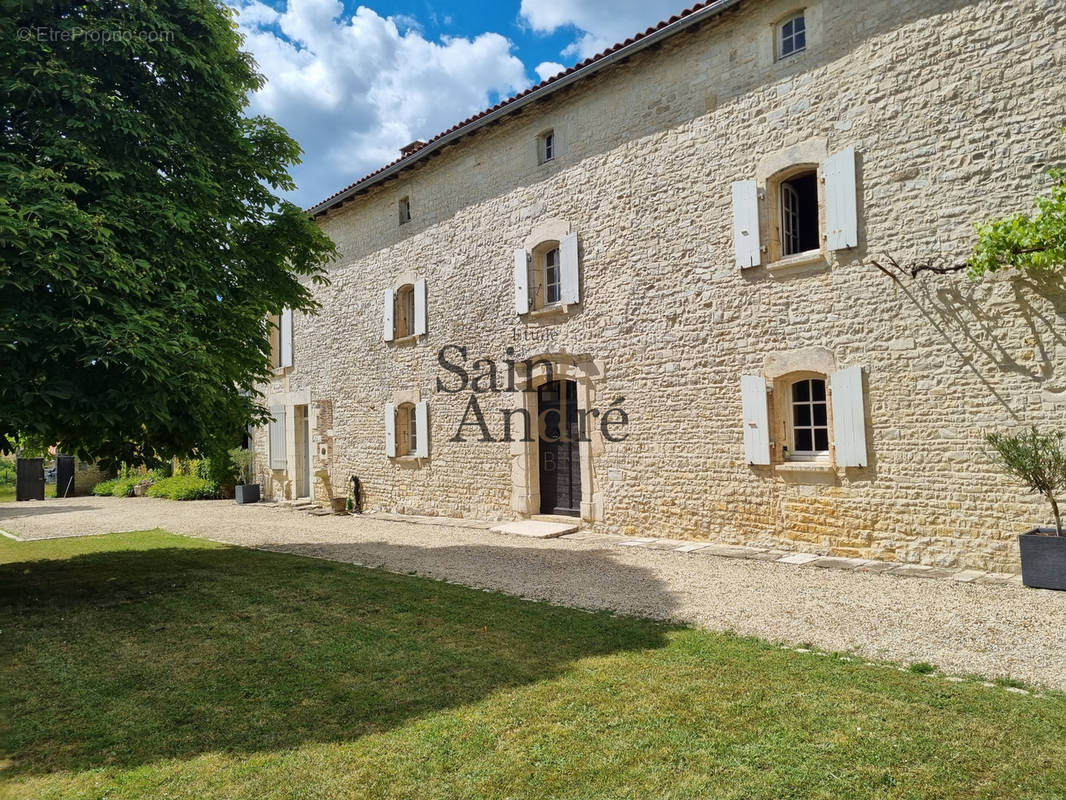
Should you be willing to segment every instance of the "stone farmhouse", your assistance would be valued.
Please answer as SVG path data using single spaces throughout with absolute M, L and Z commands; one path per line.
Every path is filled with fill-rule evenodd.
M 973 222 L 1031 209 L 1033 196 L 1048 188 L 1046 168 L 1066 161 L 1066 6 L 1056 0 L 719 0 L 694 7 L 424 142 L 405 147 L 402 157 L 309 210 L 341 250 L 316 316 L 284 313 L 277 321 L 275 378 L 264 390 L 276 422 L 255 434 L 265 492 L 276 499 L 344 493 L 355 474 L 368 510 L 490 519 L 570 514 L 594 531 L 766 545 L 815 553 L 1007 571 L 1017 570 L 1016 534 L 1048 518 L 1046 506 L 992 465 L 982 440 L 991 430 L 1062 424 L 1066 416 L 1066 292 L 1060 282 L 1004 273 L 974 281 L 959 273 L 894 269 L 964 263 L 976 239 Z

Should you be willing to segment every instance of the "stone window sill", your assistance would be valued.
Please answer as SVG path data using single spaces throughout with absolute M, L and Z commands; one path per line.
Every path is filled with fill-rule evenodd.
M 567 304 L 559 304 L 533 310 L 524 315 L 531 319 L 539 319 L 568 316 L 571 312 L 571 305 Z
M 796 461 L 787 461 L 775 466 L 775 471 L 784 472 L 825 473 L 835 472 L 835 466 L 828 462 L 808 461 L 810 462 Z
M 428 461 L 428 458 L 423 458 L 413 455 L 401 455 L 390 457 L 390 460 L 404 466 L 421 466 L 424 461 Z
M 796 254 L 781 258 L 767 265 L 767 270 L 772 273 L 785 271 L 800 268 L 814 268 L 827 267 L 828 263 L 821 249 Z
M 418 336 L 416 334 L 413 334 L 393 339 L 391 342 L 394 346 L 403 346 L 417 343 Z

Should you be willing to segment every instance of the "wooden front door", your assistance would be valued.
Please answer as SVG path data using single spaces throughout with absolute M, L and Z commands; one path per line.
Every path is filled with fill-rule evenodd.
M 538 419 L 543 420 L 539 436 L 540 511 L 545 514 L 580 515 L 581 481 L 577 394 L 577 387 L 575 381 L 552 381 L 538 388 Z

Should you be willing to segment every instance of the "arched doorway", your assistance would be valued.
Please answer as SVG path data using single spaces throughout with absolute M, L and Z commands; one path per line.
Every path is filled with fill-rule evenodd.
M 537 388 L 537 401 L 540 501 L 540 513 L 581 516 L 581 470 L 577 383 L 572 380 L 554 380 L 543 384 Z

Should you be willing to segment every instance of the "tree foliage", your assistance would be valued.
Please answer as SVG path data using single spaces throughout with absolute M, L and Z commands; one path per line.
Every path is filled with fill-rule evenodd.
M 1028 431 L 1016 434 L 1000 433 L 990 434 L 986 440 L 993 450 L 1001 466 L 1010 474 L 1018 478 L 1033 492 L 1043 495 L 1051 505 L 1058 535 L 1065 535 L 1056 495 L 1066 490 L 1066 438 L 1063 433 L 1040 433 L 1035 427 Z
M 1048 272 L 1066 267 L 1066 171 L 1052 168 L 1048 173 L 1053 183 L 1050 196 L 1036 198 L 1036 212 L 1030 215 L 1020 213 L 1007 218 L 977 224 L 979 240 L 968 262 L 968 271 L 971 278 L 1006 268 L 1013 268 L 1027 272 Z
M 235 430 L 266 419 L 254 386 L 270 377 L 267 317 L 285 306 L 310 313 L 317 309 L 308 284 L 325 280 L 323 265 L 336 254 L 332 243 L 302 211 L 275 194 L 294 188 L 286 169 L 300 157 L 298 145 L 271 119 L 244 115 L 248 96 L 264 82 L 242 45 L 229 11 L 215 0 L 96 0 L 86 3 L 0 1 L 0 247 L 0 449 L 10 449 L 18 435 L 40 437 L 84 456 L 139 463 L 231 445 Z

